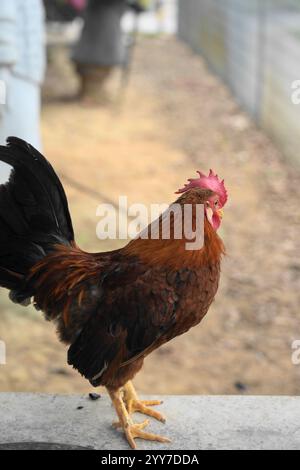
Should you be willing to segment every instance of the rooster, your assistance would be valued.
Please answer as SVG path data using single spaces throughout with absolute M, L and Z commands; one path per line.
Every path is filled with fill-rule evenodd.
M 198 171 L 199 177 L 190 180 L 177 192 L 179 196 L 176 202 L 183 208 L 187 204 L 194 208 L 198 205 L 204 206 L 204 245 L 196 250 L 187 250 L 185 237 L 165 239 L 160 235 L 154 239 L 138 236 L 121 249 L 95 254 L 84 252 L 76 244 L 66 196 L 60 180 L 47 160 L 32 146 L 18 138 L 9 137 L 6 146 L 0 146 L 0 286 L 9 289 L 10 299 L 14 302 L 26 306 L 32 303 L 38 310 L 42 310 L 47 320 L 55 322 L 60 340 L 68 345 L 68 362 L 94 386 L 105 386 L 114 406 L 118 419 L 114 426 L 122 429 L 131 447 L 136 448 L 136 438 L 168 443 L 168 438 L 147 432 L 148 419 L 138 424 L 134 422 L 131 415 L 136 411 L 165 422 L 164 415 L 151 407 L 162 402 L 140 400 L 131 381 L 142 366 L 146 356 L 173 338 L 186 332 L 202 320 L 214 298 L 218 288 L 221 258 L 224 253 L 224 245 L 216 232 L 221 223 L 221 210 L 227 200 L 227 194 L 224 184 L 211 169 L 208 177 Z M 195 211 L 192 211 L 193 227 L 195 224 Z M 158 220 L 161 226 L 162 216 Z

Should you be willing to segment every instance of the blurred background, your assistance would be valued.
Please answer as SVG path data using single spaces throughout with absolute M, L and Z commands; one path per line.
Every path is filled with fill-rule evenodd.
M 13 82 L 8 81 L 8 106 L 0 123 L 0 135 L 16 133 L 30 141 L 36 141 L 59 174 L 67 192 L 78 244 L 85 250 L 102 251 L 122 246 L 124 241 L 99 241 L 96 236 L 96 208 L 100 203 L 113 201 L 117 203 L 119 195 L 127 195 L 130 203 L 173 202 L 175 192 L 197 170 L 207 171 L 211 168 L 224 178 L 230 197 L 222 224 L 221 235 L 227 247 L 219 292 L 210 312 L 200 325 L 151 354 L 136 379 L 137 388 L 146 393 L 215 394 L 300 394 L 300 367 L 292 364 L 292 342 L 300 338 L 299 318 L 300 312 L 300 150 L 300 105 L 293 100 L 293 83 L 300 78 L 300 0 L 171 0 L 149 1 L 98 0 L 48 1 L 29 0 L 21 4 L 40 3 L 46 14 L 46 22 L 41 15 L 33 20 L 46 37 L 46 45 L 41 39 L 38 50 L 25 57 L 35 72 L 30 78 L 30 91 L 36 98 L 24 105 L 26 73 L 14 73 L 14 25 L 16 11 L 6 11 L 12 47 L 8 67 L 7 52 L 0 49 L 0 76 L 15 75 L 18 100 L 13 100 Z M 31 307 L 24 309 L 9 302 L 6 291 L 2 291 L 0 297 L 0 337 L 7 345 L 7 364 L 0 367 L 0 390 L 78 393 L 92 391 L 88 383 L 66 365 L 66 347 L 58 343 L 53 326 Z M 33 10 L 21 13 L 32 17 Z

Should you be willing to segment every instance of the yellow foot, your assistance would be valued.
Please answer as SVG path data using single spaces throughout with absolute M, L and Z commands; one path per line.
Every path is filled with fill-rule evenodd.
M 146 419 L 146 421 L 140 424 L 130 424 L 126 427 L 124 429 L 125 434 L 128 442 L 132 449 L 136 449 L 137 447 L 135 441 L 136 438 L 138 438 L 151 441 L 156 441 L 162 443 L 169 443 L 171 440 L 167 438 L 162 436 L 146 432 L 143 431 L 144 427 L 148 424 Z
M 129 414 L 136 412 L 142 413 L 149 416 L 154 418 L 161 422 L 165 423 L 166 422 L 166 418 L 159 412 L 148 407 L 151 406 L 161 405 L 162 401 L 156 401 L 138 400 L 133 399 L 126 401 L 125 402 L 126 406 Z
M 158 435 L 142 431 L 149 424 L 149 420 L 145 420 L 143 423 L 134 424 L 128 412 L 122 397 L 120 390 L 108 390 L 119 419 L 119 422 L 112 424 L 115 428 L 119 427 L 123 429 L 128 442 L 132 449 L 136 449 L 136 445 L 135 440 L 137 438 L 164 443 L 171 442 L 168 438 Z M 149 404 L 153 404 L 152 400 Z M 146 405 L 142 404 L 143 406 L 148 407 Z M 154 404 L 157 404 L 156 400 Z
M 141 400 L 139 399 L 131 382 L 129 382 L 123 387 L 124 397 L 124 402 L 126 407 L 129 414 L 131 414 L 135 412 L 139 412 L 154 418 L 161 422 L 165 423 L 166 419 L 162 414 L 148 407 L 151 406 L 156 406 L 161 404 L 164 402 L 157 400 Z
M 140 426 L 140 429 L 143 429 L 150 424 L 150 421 L 148 420 L 146 420 L 141 423 L 137 423 L 138 426 Z M 112 423 L 112 427 L 116 429 L 121 428 L 122 428 L 122 425 L 120 421 L 117 421 Z M 132 422 L 130 419 L 130 423 Z

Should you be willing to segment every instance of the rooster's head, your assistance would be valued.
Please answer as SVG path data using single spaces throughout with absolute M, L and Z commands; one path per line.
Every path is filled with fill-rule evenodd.
M 200 177 L 192 179 L 188 179 L 188 183 L 185 184 L 184 187 L 178 190 L 177 194 L 183 193 L 189 190 L 194 188 L 209 189 L 215 193 L 206 201 L 205 208 L 205 214 L 215 231 L 220 227 L 222 216 L 222 209 L 226 203 L 228 198 L 226 189 L 224 184 L 224 180 L 220 180 L 217 174 L 216 175 L 211 169 L 208 176 L 207 176 L 200 171 L 197 171 Z

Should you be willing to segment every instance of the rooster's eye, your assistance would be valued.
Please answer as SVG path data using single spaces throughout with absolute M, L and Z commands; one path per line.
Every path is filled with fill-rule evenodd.
M 217 206 L 219 202 L 217 201 L 215 201 L 214 205 Z

